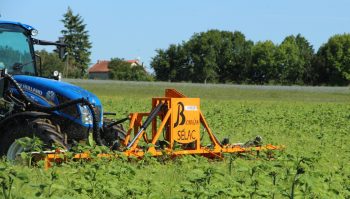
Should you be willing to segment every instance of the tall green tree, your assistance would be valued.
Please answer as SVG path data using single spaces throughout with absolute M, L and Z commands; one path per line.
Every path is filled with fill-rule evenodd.
M 251 67 L 252 55 L 252 48 L 255 44 L 251 41 L 246 39 L 244 34 L 236 30 L 233 34 L 232 44 L 233 46 L 232 52 L 233 60 L 230 60 L 227 62 L 230 76 L 229 76 L 231 81 L 238 83 L 240 83 L 247 80 L 246 71 L 246 70 L 250 65 Z
M 193 35 L 191 39 L 187 43 L 185 47 L 189 53 L 190 60 L 189 63 L 190 64 L 189 68 L 193 68 L 193 72 L 192 75 L 191 80 L 195 82 L 200 82 L 204 83 L 209 82 L 216 82 L 218 78 L 217 69 L 218 71 L 218 65 L 216 61 L 218 49 L 220 48 L 220 32 L 217 30 L 212 30 L 198 34 Z
M 216 44 L 218 45 L 217 49 L 216 58 L 216 62 L 218 66 L 217 71 L 218 76 L 218 80 L 220 83 L 231 82 L 231 72 L 233 68 L 234 68 L 236 63 L 235 61 L 235 57 L 233 53 L 234 49 L 233 36 L 232 32 L 226 31 L 221 31 L 220 39 L 220 43 Z
M 155 57 L 153 57 L 150 64 L 152 68 L 153 68 L 155 72 L 155 76 L 157 80 L 164 81 L 170 81 L 170 64 L 168 58 L 167 51 L 162 49 L 157 49 L 156 52 L 157 53 Z
M 69 6 L 67 12 L 63 16 L 62 22 L 63 22 L 65 28 L 61 32 L 64 37 L 64 41 L 67 45 L 67 56 L 68 62 L 71 68 L 67 69 L 69 70 L 64 72 L 67 73 L 69 77 L 82 78 L 86 73 L 86 71 L 90 62 L 90 57 L 91 51 L 90 53 L 91 45 L 89 38 L 88 32 L 86 29 L 86 24 L 84 24 L 83 18 L 78 14 L 75 15 Z
M 306 77 L 306 71 L 310 70 L 312 59 L 313 51 L 312 46 L 308 43 L 306 39 L 300 35 L 294 36 L 295 35 L 287 36 L 281 44 L 278 49 L 278 54 L 277 58 L 280 71 L 279 70 L 280 76 L 280 81 L 285 84 L 303 84 Z
M 245 80 L 245 68 L 250 65 L 251 59 L 251 47 L 253 46 L 253 42 L 245 39 L 244 34 L 238 31 L 233 32 L 227 31 L 221 31 L 213 30 L 217 35 L 215 47 L 216 57 L 217 71 L 219 82 L 223 83 L 230 82 L 234 82 L 239 83 Z
M 251 63 L 251 49 L 253 45 L 253 42 L 246 40 L 244 35 L 238 31 L 232 32 L 228 31 L 211 30 L 193 35 L 189 41 L 185 43 L 184 47 L 186 50 L 188 57 L 189 71 L 192 72 L 192 80 L 196 82 L 223 82 L 221 83 L 230 82 L 234 82 L 238 83 L 245 80 L 244 74 L 245 68 Z
M 338 35 L 333 36 L 323 45 L 319 49 L 316 56 L 314 64 L 314 68 L 318 70 L 319 82 L 320 83 L 330 84 L 335 85 L 344 85 L 350 83 L 350 34 L 344 34 Z
M 248 82 L 256 84 L 263 84 L 268 83 L 277 79 L 279 75 L 278 71 L 278 67 L 276 61 L 276 59 L 278 48 L 273 42 L 268 40 L 263 42 L 258 42 L 253 46 L 252 51 L 252 61 L 251 65 L 247 66 L 247 72 L 246 77 Z
M 163 81 L 189 81 L 191 72 L 189 72 L 188 58 L 187 53 L 182 45 L 178 44 L 180 45 L 171 44 L 168 49 L 164 50 L 160 49 L 156 50 L 157 54 L 152 60 L 151 63 L 152 68 L 155 70 L 156 76 L 157 79 Z
M 312 84 L 316 81 L 315 78 L 315 71 L 312 64 L 315 54 L 313 47 L 307 39 L 300 34 L 298 34 L 295 39 L 297 46 L 298 46 L 299 54 L 304 63 L 303 68 L 303 80 L 304 84 Z

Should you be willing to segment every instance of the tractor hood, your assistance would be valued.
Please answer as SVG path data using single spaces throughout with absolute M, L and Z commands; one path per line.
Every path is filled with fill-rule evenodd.
M 45 78 L 31 76 L 21 75 L 15 75 L 14 78 L 20 85 L 25 92 L 31 95 L 34 100 L 37 101 L 33 95 L 42 99 L 43 100 L 50 102 L 50 104 L 57 104 L 61 103 L 58 98 L 60 97 L 66 99 L 65 101 L 72 100 L 80 98 L 84 98 L 88 100 L 92 105 L 97 106 L 101 106 L 101 102 L 95 95 L 84 89 L 80 87 L 64 82 L 54 80 Z
M 99 123 L 100 128 L 103 124 L 103 111 L 101 103 L 99 99 L 95 95 L 84 89 L 80 87 L 67 83 L 45 78 L 23 75 L 13 75 L 14 78 L 19 84 L 27 96 L 40 105 L 49 107 L 61 104 L 75 99 L 84 98 L 90 102 L 94 106 L 94 110 L 97 115 L 97 119 Z M 83 116 L 84 114 L 84 107 L 80 105 L 75 106 L 77 107 L 68 110 L 64 109 L 59 111 L 54 111 L 54 113 L 77 123 L 87 128 L 92 128 L 92 122 L 84 120 Z M 17 91 L 13 88 L 15 93 Z

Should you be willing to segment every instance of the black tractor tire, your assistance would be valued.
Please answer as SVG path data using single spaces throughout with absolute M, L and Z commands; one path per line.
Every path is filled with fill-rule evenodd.
M 112 127 L 113 130 L 111 131 L 115 132 L 115 134 L 117 138 L 112 144 L 111 142 L 110 149 L 113 150 L 119 150 L 117 151 L 121 150 L 122 142 L 124 142 L 125 139 L 127 134 L 124 129 L 122 125 L 123 124 L 119 124 Z
M 105 119 L 104 122 L 103 131 L 101 135 L 103 142 L 103 144 L 109 147 L 114 150 L 118 150 L 121 145 L 121 141 L 122 143 L 125 139 L 127 134 L 122 124 L 117 124 L 110 127 L 108 127 L 108 123 L 109 124 L 113 121 L 109 121 L 108 119 Z
M 43 150 L 52 150 L 56 146 L 62 149 L 67 149 L 68 147 L 67 143 L 66 136 L 60 132 L 60 129 L 58 125 L 54 125 L 49 119 L 33 119 L 31 120 L 23 120 L 14 122 L 9 126 L 7 126 L 0 138 L 0 157 L 5 155 L 6 156 L 8 155 L 8 151 L 10 147 L 14 144 L 15 145 L 16 140 L 27 137 L 31 138 L 36 137 L 40 139 L 43 143 Z
M 117 124 L 119 125 L 115 125 L 111 128 L 116 132 L 117 132 L 117 138 L 120 140 L 124 141 L 126 137 L 127 134 L 122 124 Z

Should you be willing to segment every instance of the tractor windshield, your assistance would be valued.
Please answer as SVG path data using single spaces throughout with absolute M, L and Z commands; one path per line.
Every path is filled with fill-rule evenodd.
M 25 30 L 20 27 L 14 25 L 6 24 L 1 24 L 0 27 L 0 68 L 6 68 L 9 74 L 16 74 L 35 75 L 35 67 L 31 49 L 31 44 L 30 37 L 26 36 Z

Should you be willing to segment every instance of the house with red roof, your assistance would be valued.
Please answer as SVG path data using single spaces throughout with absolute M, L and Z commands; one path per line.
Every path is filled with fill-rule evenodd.
M 96 64 L 95 64 L 91 67 L 88 69 L 88 73 L 89 79 L 109 79 L 109 69 L 108 67 L 109 61 L 105 60 L 98 60 Z M 138 59 L 133 59 L 135 60 L 125 60 L 125 62 L 127 62 L 131 64 L 131 66 L 141 65 Z

